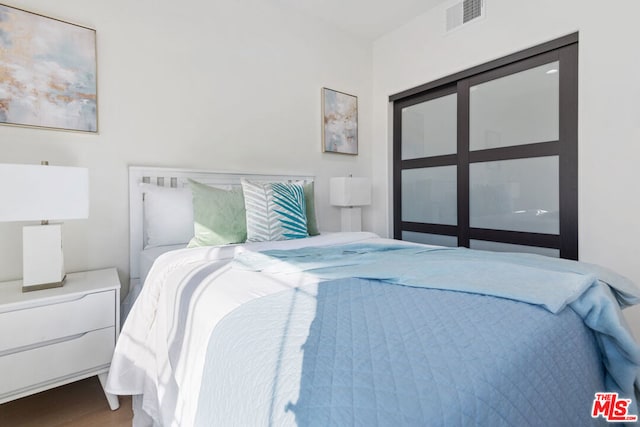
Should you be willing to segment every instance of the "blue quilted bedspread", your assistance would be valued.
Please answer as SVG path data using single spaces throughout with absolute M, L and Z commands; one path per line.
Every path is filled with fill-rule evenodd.
M 620 278 L 591 266 L 535 257 L 480 253 L 475 251 L 353 245 L 338 248 L 250 253 L 237 257 L 233 267 L 257 271 L 310 272 L 327 281 L 256 299 L 236 309 L 218 324 L 210 338 L 197 415 L 197 425 L 446 425 L 583 426 L 603 423 L 603 418 L 592 419 L 590 413 L 595 391 L 617 391 L 631 398 L 640 363 L 640 349 L 622 324 L 617 300 L 622 305 L 637 302 L 637 289 Z
M 342 279 L 280 293 L 245 304 L 225 318 L 211 336 L 197 415 L 197 426 L 397 426 L 577 426 L 600 425 L 589 416 L 594 393 L 604 389 L 604 375 L 594 337 L 572 309 L 554 315 L 539 307 L 514 301 L 465 293 L 395 286 L 369 280 Z

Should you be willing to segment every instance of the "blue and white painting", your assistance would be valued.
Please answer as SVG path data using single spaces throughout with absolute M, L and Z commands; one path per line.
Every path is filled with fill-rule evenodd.
M 0 123 L 27 126 L 32 126 L 91 132 L 97 132 L 96 36 L 94 30 L 61 21 L 0 4 Z
M 347 154 L 358 154 L 357 104 L 357 97 L 352 95 L 347 94 L 329 89 L 323 87 L 322 91 L 323 105 L 323 151 Z

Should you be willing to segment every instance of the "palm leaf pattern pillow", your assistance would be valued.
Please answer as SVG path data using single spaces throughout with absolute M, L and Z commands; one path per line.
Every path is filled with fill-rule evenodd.
M 247 241 L 266 241 L 294 239 L 308 237 L 307 227 L 306 206 L 303 186 L 299 184 L 285 183 L 270 183 L 252 182 L 242 179 L 242 185 L 245 203 L 247 226 Z

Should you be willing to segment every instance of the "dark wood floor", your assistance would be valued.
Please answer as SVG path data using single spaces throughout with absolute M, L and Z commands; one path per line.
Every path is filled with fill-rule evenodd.
M 53 389 L 10 402 L 0 405 L 0 426 L 23 427 L 84 427 L 91 426 L 118 427 L 131 426 L 133 416 L 130 397 L 120 397 L 120 409 L 111 412 L 97 377 L 87 379 Z

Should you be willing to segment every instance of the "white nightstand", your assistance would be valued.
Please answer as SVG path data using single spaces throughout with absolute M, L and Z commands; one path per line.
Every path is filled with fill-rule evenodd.
M 22 293 L 22 281 L 0 282 L 0 404 L 6 402 L 98 374 L 103 389 L 119 331 L 120 284 L 116 269 L 108 269 L 68 274 L 64 287 Z M 112 411 L 119 407 L 118 397 L 105 393 Z

